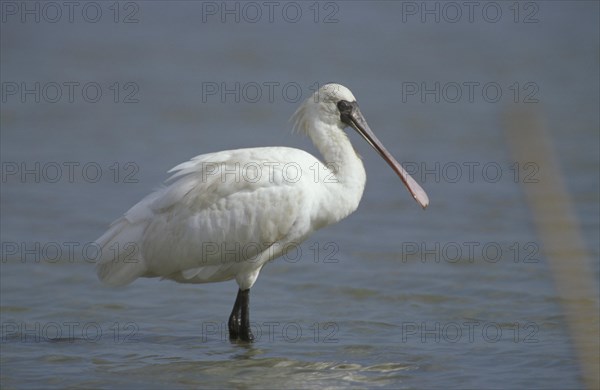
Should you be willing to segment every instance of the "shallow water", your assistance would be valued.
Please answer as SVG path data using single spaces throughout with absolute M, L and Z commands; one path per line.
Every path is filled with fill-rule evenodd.
M 255 24 L 239 3 L 240 23 L 206 13 L 213 2 L 157 2 L 119 3 L 118 24 L 108 3 L 100 3 L 103 17 L 94 24 L 75 14 L 73 23 L 14 18 L 10 9 L 1 27 L 3 101 L 1 115 L 2 166 L 1 209 L 2 259 L 0 276 L 1 354 L 1 388 L 166 388 L 348 388 L 576 388 L 582 385 L 563 311 L 523 193 L 526 178 L 535 178 L 535 162 L 513 161 L 506 139 L 503 118 L 514 109 L 529 109 L 541 117 L 553 139 L 592 263 L 592 277 L 598 282 L 598 90 L 598 4 L 590 2 L 532 2 L 537 8 L 521 8 L 517 24 L 509 3 L 498 3 L 503 15 L 496 24 L 480 16 L 451 23 L 440 13 L 440 22 L 412 13 L 411 2 L 320 2 L 317 24 L 310 3 L 298 3 L 303 15 L 296 24 L 276 13 L 271 24 L 265 11 Z M 368 180 L 361 206 L 350 218 L 316 233 L 293 253 L 266 266 L 252 290 L 252 319 L 257 342 L 250 346 L 229 343 L 224 326 L 235 297 L 235 282 L 194 286 L 141 279 L 123 289 L 102 286 L 94 274 L 94 251 L 86 244 L 103 234 L 109 223 L 165 179 L 167 169 L 197 154 L 240 147 L 271 145 L 295 146 L 315 152 L 307 139 L 289 133 L 288 118 L 316 85 L 335 80 L 351 88 L 375 133 L 428 191 L 432 205 L 423 213 L 383 161 L 355 134 L 349 134 L 365 162 Z M 478 87 L 470 102 L 466 85 L 498 84 L 503 94 L 498 101 Z M 10 94 L 6 87 L 32 88 L 40 82 L 40 103 L 34 94 Z M 91 82 L 99 84 L 102 95 L 94 104 L 93 85 L 83 95 L 83 86 Z M 440 81 L 439 97 L 406 88 L 433 88 Z M 63 95 L 56 101 L 51 82 L 60 84 Z M 222 92 L 238 83 L 240 97 Z M 71 103 L 66 84 L 77 83 Z M 126 17 L 138 19 L 139 23 L 121 23 Z M 322 23 L 332 13 L 337 22 Z M 461 85 L 461 99 L 451 93 Z

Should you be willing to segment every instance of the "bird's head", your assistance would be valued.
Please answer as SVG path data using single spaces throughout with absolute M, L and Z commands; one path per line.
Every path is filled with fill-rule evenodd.
M 292 118 L 294 122 L 294 129 L 309 136 L 314 139 L 315 135 L 310 133 L 319 131 L 324 125 L 331 129 L 337 129 L 341 131 L 347 127 L 351 127 L 356 131 L 371 145 L 399 176 L 417 202 L 425 209 L 429 203 L 428 196 L 421 187 L 406 171 L 387 150 L 371 130 L 359 108 L 355 97 L 349 89 L 339 84 L 331 83 L 321 87 L 299 107 Z
M 349 89 L 339 84 L 332 83 L 323 85 L 308 98 L 304 102 L 297 110 L 292 118 L 294 122 L 294 130 L 310 136 L 311 130 L 318 127 L 317 123 L 320 123 L 333 126 L 343 130 L 348 124 L 342 121 L 341 112 L 338 105 L 343 102 L 356 105 L 356 99 Z

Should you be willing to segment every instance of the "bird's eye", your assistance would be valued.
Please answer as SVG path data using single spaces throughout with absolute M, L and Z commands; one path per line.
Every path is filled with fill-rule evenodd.
M 344 100 L 340 100 L 337 104 L 338 110 L 341 112 L 346 112 L 351 111 L 352 107 L 352 105 L 348 102 Z

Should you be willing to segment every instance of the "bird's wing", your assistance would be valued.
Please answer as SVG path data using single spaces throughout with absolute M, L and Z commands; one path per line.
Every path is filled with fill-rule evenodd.
M 101 279 L 113 284 L 126 284 L 140 276 L 156 276 L 211 281 L 231 279 L 243 269 L 261 267 L 264 262 L 279 255 L 281 249 L 272 246 L 290 237 L 300 237 L 310 230 L 310 218 L 306 212 L 311 206 L 314 181 L 310 180 L 309 167 L 317 160 L 306 152 L 289 148 L 257 148 L 221 152 L 199 156 L 172 169 L 173 175 L 167 180 L 168 185 L 147 196 L 113 224 L 107 233 L 97 241 L 103 248 L 118 247 L 122 249 L 127 245 L 134 245 L 137 252 L 126 261 L 124 254 L 103 256 L 98 272 Z

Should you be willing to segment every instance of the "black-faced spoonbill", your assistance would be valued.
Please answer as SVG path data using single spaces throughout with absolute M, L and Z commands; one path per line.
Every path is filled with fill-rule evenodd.
M 309 136 L 323 157 L 323 162 L 302 150 L 285 147 L 267 147 L 232 150 L 200 155 L 171 169 L 172 174 L 166 185 L 143 199 L 112 224 L 108 231 L 97 240 L 103 251 L 97 270 L 100 280 L 112 285 L 125 285 L 140 277 L 161 277 L 183 283 L 207 283 L 236 279 L 239 289 L 228 323 L 230 340 L 253 341 L 249 317 L 249 292 L 265 263 L 282 255 L 285 249 L 306 239 L 313 231 L 341 220 L 357 209 L 367 179 L 363 164 L 344 132 L 345 127 L 352 127 L 374 148 L 400 177 L 416 201 L 425 209 L 429 201 L 426 194 L 384 147 L 370 129 L 350 90 L 340 84 L 326 84 L 304 102 L 293 116 L 295 129 Z

